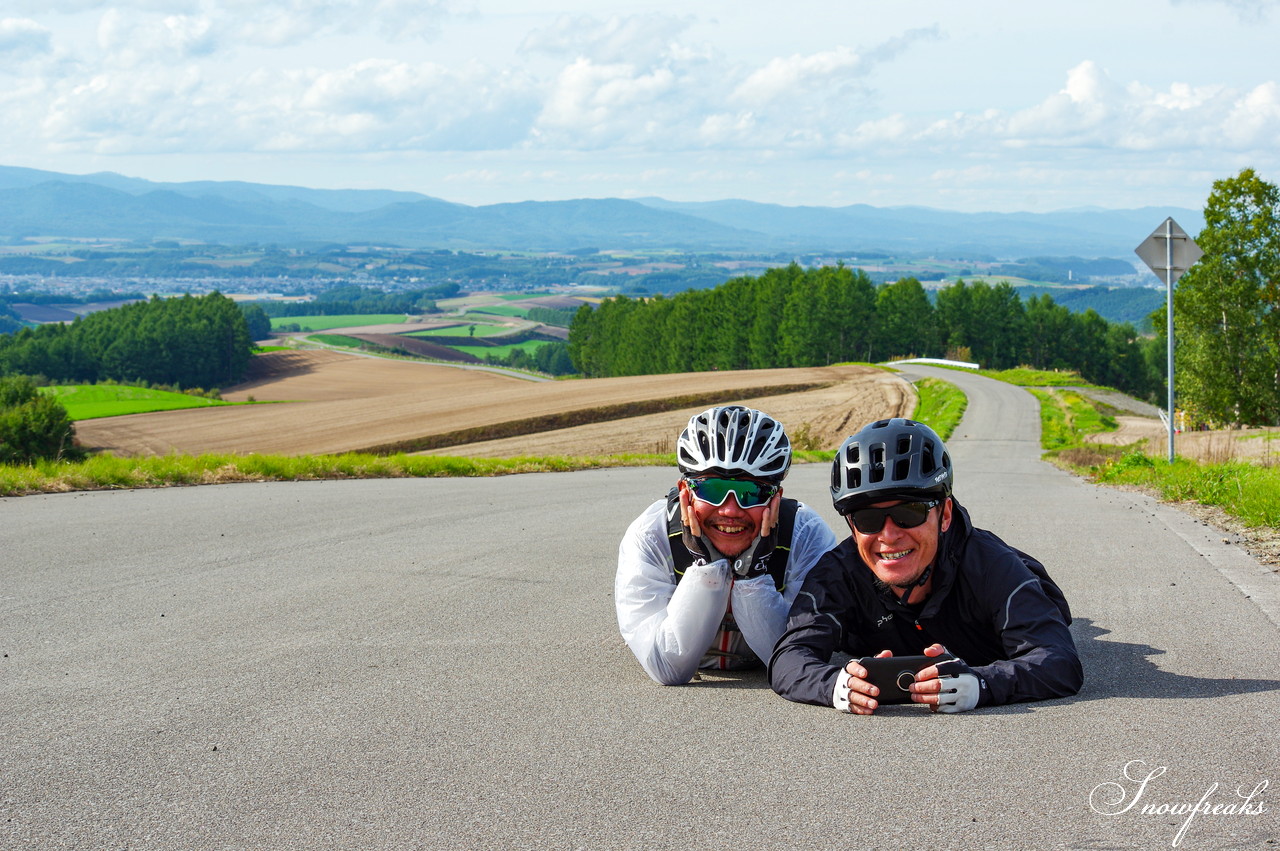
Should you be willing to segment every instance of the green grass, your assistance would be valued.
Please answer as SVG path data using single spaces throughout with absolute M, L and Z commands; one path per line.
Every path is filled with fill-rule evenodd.
M 180 393 L 121 385 L 61 385 L 41 388 L 41 392 L 58 398 L 66 408 L 70 419 L 76 421 L 130 414 L 224 405 L 231 403 Z
M 302 456 L 209 454 L 197 456 L 172 455 L 152 457 L 126 458 L 104 453 L 79 463 L 41 462 L 33 466 L 0 466 L 0 497 L 45 492 L 259 481 L 405 477 L 490 476 L 519 473 L 564 471 L 619 466 L 674 465 L 674 456 L 623 455 L 600 457 L 577 457 L 559 456 L 539 458 L 475 459 L 444 456 L 379 455 L 352 453 L 337 455 Z
M 475 323 L 475 331 L 473 336 L 470 332 L 471 324 L 465 324 L 444 328 L 431 329 L 409 333 L 404 336 L 427 337 L 441 336 L 458 337 L 466 337 L 471 336 L 484 337 L 509 333 L 511 329 L 501 326 Z
M 366 342 L 355 338 L 343 335 L 323 334 L 311 334 L 307 339 L 326 345 L 351 348 L 359 348 L 368 344 Z
M 933 428 L 944 441 L 949 439 L 960 421 L 967 406 L 967 397 L 960 389 L 949 383 L 938 379 L 924 378 L 916 385 L 919 398 L 912 418 Z
M 1266 467 L 1235 461 L 1216 464 L 1201 464 L 1177 457 L 1172 464 L 1165 459 L 1154 459 L 1139 451 L 1135 451 L 1106 462 L 1093 470 L 1092 478 L 1100 483 L 1143 487 L 1156 491 L 1162 499 L 1170 501 L 1192 501 L 1220 507 L 1249 526 L 1280 527 L 1280 467 Z
M 505 301 L 519 301 L 536 298 L 552 296 L 552 293 L 540 292 L 532 292 L 528 293 L 514 293 L 497 295 L 499 298 Z
M 1040 370 L 1025 368 L 1015 368 L 1004 370 L 977 370 L 978 374 L 1019 386 L 1030 387 L 1061 386 L 1092 386 L 1073 370 Z
M 442 456 L 379 455 L 356 453 L 336 455 L 302 456 L 209 454 L 197 456 L 174 455 L 126 459 L 105 453 L 81 462 L 41 462 L 33 466 L 0 465 L 0 497 L 81 490 L 143 488 L 240 482 L 423 477 L 482 477 L 535 472 L 559 472 L 625 466 L 675 466 L 674 454 L 630 454 L 590 457 L 565 456 L 483 459 Z M 830 453 L 799 453 L 798 461 L 829 460 Z
M 315 331 L 323 331 L 335 328 L 403 323 L 407 317 L 403 314 L 375 314 L 371 315 L 298 316 L 292 317 L 271 317 L 271 326 L 274 331 L 282 326 L 295 324 L 304 329 Z
M 1102 414 L 1093 402 L 1077 393 L 1067 390 L 1047 390 L 1028 388 L 1039 401 L 1042 427 L 1041 444 L 1048 451 L 1081 446 L 1086 435 L 1116 430 L 1117 424 L 1114 418 Z
M 288 350 L 292 347 L 282 346 L 266 345 L 268 346 L 258 346 L 254 347 L 253 352 L 257 354 L 265 353 L 284 350 Z

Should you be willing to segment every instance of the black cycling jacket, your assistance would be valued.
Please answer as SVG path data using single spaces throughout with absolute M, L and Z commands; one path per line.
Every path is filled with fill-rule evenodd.
M 831 706 L 839 667 L 829 663 L 833 652 L 843 652 L 857 658 L 889 649 L 895 655 L 919 655 L 929 644 L 941 643 L 984 681 L 979 706 L 1075 695 L 1083 681 L 1083 671 L 1068 627 L 1071 617 L 1065 598 L 1039 562 L 1003 542 L 990 532 L 973 527 L 965 510 L 953 501 L 952 525 L 940 538 L 931 594 L 918 610 L 903 605 L 890 590 L 876 587 L 874 574 L 862 561 L 852 536 L 827 553 L 811 570 L 791 608 L 787 628 L 776 645 L 768 670 L 773 690 L 790 700 Z

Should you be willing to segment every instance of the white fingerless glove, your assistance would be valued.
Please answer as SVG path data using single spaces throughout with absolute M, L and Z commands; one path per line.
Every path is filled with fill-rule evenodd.
M 848 713 L 852 712 L 850 701 L 850 689 L 848 685 L 850 675 L 843 667 L 839 672 L 833 691 L 833 699 L 832 704 L 834 708 L 840 711 Z
M 941 687 L 936 711 L 953 714 L 972 710 L 980 703 L 986 684 L 979 675 L 974 672 L 961 660 L 952 660 L 938 665 Z

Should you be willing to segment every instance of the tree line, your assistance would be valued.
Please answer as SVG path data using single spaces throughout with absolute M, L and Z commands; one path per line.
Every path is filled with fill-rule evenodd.
M 240 381 L 251 357 L 253 345 L 244 314 L 234 301 L 216 292 L 205 295 L 166 299 L 156 298 L 82 316 L 68 324 L 48 324 L 0 336 L 0 375 L 26 374 L 53 381 L 93 383 L 105 380 L 167 385 L 182 388 L 220 388 Z
M 532 370 L 552 375 L 569 375 L 576 372 L 568 353 L 567 343 L 556 341 L 545 343 L 534 350 L 532 354 L 524 348 L 514 348 L 506 355 L 486 354 L 484 358 L 486 363 L 519 369 Z
M 1026 365 L 1043 369 L 1075 369 L 1088 381 L 1117 388 L 1143 398 L 1153 398 L 1163 383 L 1158 341 L 1142 337 L 1131 323 L 1110 323 L 1091 309 L 1077 314 L 1055 303 L 1047 293 L 1024 302 L 1010 284 L 960 281 L 930 296 L 915 277 L 877 286 L 865 272 L 840 265 L 805 269 L 794 263 L 756 277 L 738 277 L 710 290 L 690 290 L 671 297 L 636 299 L 620 296 L 578 310 L 569 331 L 569 354 L 577 371 L 591 377 L 715 370 L 815 366 L 850 361 L 878 362 L 905 356 L 950 357 L 997 369 Z
M 399 313 L 412 314 L 436 311 L 435 299 L 454 297 L 461 290 L 457 283 L 446 283 L 422 289 L 390 293 L 378 289 L 349 285 L 335 287 L 325 291 L 310 301 L 253 301 L 269 317 L 361 314 L 365 315 Z

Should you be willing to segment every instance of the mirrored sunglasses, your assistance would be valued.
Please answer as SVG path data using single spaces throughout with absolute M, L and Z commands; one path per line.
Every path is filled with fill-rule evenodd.
M 886 517 L 891 517 L 899 528 L 907 529 L 919 526 L 927 520 L 930 510 L 941 503 L 937 500 L 930 501 L 909 502 L 887 507 L 857 509 L 847 514 L 857 531 L 869 535 L 878 534 L 883 528 Z
M 685 478 L 686 482 L 696 498 L 714 506 L 721 506 L 732 493 L 738 506 L 745 509 L 765 505 L 779 490 L 778 486 L 754 481 L 718 478 L 703 478 L 699 479 Z

